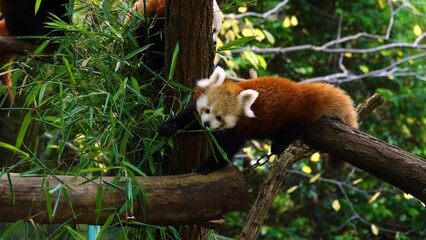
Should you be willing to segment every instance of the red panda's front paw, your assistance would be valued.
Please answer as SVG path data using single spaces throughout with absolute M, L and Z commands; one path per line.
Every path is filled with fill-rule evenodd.
M 177 124 L 173 122 L 165 122 L 160 126 L 160 130 L 159 131 L 160 135 L 164 136 L 165 137 L 170 137 L 174 135 L 177 131 Z

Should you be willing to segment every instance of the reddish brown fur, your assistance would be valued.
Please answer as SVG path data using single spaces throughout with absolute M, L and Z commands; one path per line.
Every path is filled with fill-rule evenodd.
M 165 0 L 146 0 L 148 1 L 142 0 L 137 0 L 139 1 L 135 2 L 134 6 L 131 11 L 132 15 L 133 14 L 137 11 L 144 16 L 145 11 L 147 15 L 151 17 L 156 16 L 161 16 L 161 17 L 165 16 Z M 146 5 L 146 11 L 145 10 L 144 11 Z
M 305 123 L 309 125 L 323 115 L 334 116 L 350 126 L 357 128 L 357 115 L 354 109 L 352 100 L 344 91 L 329 84 L 321 83 L 297 83 L 284 78 L 272 77 L 264 77 L 237 83 L 229 81 L 225 81 L 225 86 L 229 91 L 234 91 L 236 95 L 242 91 L 248 89 L 252 89 L 259 92 L 259 96 L 251 107 L 256 117 L 249 119 L 240 119 L 240 121 L 246 123 L 241 132 L 248 138 L 256 138 L 262 136 L 270 136 L 275 134 L 290 122 L 295 123 Z M 198 88 L 194 96 L 195 99 L 205 90 Z
M 2 54 L 0 57 L 0 72 L 5 72 L 10 70 L 11 68 L 10 66 L 6 68 L 3 67 L 4 65 L 9 63 L 13 61 L 14 60 L 16 56 L 13 54 L 9 54 L 5 53 L 7 54 Z M 2 83 L 4 85 L 8 87 L 12 87 L 11 72 L 1 75 Z M 3 20 L 0 20 L 0 35 L 1 37 L 5 37 L 10 36 L 10 33 L 7 31 L 5 23 L 5 19 L 1 19 Z M 13 100 L 13 95 L 11 91 L 9 91 L 8 96 L 8 100 L 10 104 Z

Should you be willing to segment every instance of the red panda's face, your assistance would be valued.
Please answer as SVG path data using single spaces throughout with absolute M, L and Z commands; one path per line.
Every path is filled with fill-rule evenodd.
M 211 129 L 227 129 L 235 127 L 241 114 L 242 110 L 241 105 L 238 100 L 237 96 L 233 96 L 233 94 L 225 89 L 218 87 L 214 87 L 206 90 L 197 100 L 196 104 L 198 113 L 200 117 L 202 123 L 205 127 L 209 127 Z
M 225 73 L 223 69 L 219 67 L 217 67 L 209 79 L 206 79 L 198 81 L 198 86 L 204 90 L 196 100 L 196 107 L 202 123 L 205 127 L 209 127 L 211 129 L 228 129 L 233 128 L 237 125 L 239 120 L 243 116 L 250 117 L 255 117 L 254 113 L 251 109 L 251 106 L 258 96 L 258 92 L 250 89 L 239 92 L 235 92 L 233 89 L 229 89 L 229 85 L 224 84 L 225 77 Z

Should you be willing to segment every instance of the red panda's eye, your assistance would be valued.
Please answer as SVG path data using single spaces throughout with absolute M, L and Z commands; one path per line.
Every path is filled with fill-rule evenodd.
M 216 116 L 216 118 L 218 121 L 222 121 L 223 117 L 219 115 L 220 116 Z
M 206 114 L 209 114 L 210 113 L 210 109 L 208 108 L 206 108 L 205 111 Z

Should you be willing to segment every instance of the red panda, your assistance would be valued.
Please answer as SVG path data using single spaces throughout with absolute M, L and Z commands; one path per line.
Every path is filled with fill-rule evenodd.
M 16 55 L 8 53 L 3 53 L 5 54 L 0 55 L 0 73 L 3 72 L 1 76 L 1 80 L 3 85 L 9 88 L 13 87 L 12 86 L 11 73 L 6 71 L 10 71 L 10 67 L 2 67 L 5 65 L 13 61 Z M 0 21 L 0 36 L 2 37 L 6 37 L 10 35 L 6 28 L 6 24 L 4 19 L 3 19 L 1 20 Z M 11 91 L 10 90 L 7 94 L 7 99 L 10 104 L 13 100 L 13 95 Z
M 284 78 L 272 77 L 263 77 L 236 83 L 225 79 L 225 71 L 218 66 L 209 79 L 199 80 L 193 98 L 187 107 L 174 118 L 165 122 L 160 128 L 160 134 L 168 138 L 183 129 L 197 130 L 207 127 L 212 130 L 218 144 L 230 159 L 241 148 L 247 139 L 272 139 L 271 153 L 280 154 L 295 140 L 301 138 L 308 127 L 321 116 L 332 116 L 354 128 L 358 128 L 357 116 L 352 99 L 344 91 L 329 84 L 323 83 L 297 83 Z M 214 147 L 214 153 L 199 167 L 195 171 L 204 174 L 222 168 L 228 164 L 218 148 Z M 197 119 L 201 119 L 201 125 Z
M 36 15 L 35 12 L 36 0 L 0 0 L 0 9 L 2 13 L 3 19 L 0 20 L 0 37 L 17 36 L 42 36 L 51 32 L 51 29 L 45 27 L 45 22 L 51 21 L 50 19 L 52 14 L 56 15 L 64 21 L 69 22 L 69 18 L 66 14 L 69 3 L 69 0 L 43 0 L 41 2 Z M 12 81 L 10 78 L 10 73 L 3 74 L 9 70 L 11 67 L 5 68 L 3 66 L 11 62 L 15 59 L 15 55 L 10 53 L 2 53 L 0 56 L 0 72 L 3 72 L 2 79 L 2 84 L 8 87 L 12 87 Z M 13 96 L 11 91 L 8 92 L 8 102 L 13 102 Z M 63 34 L 59 32 L 55 32 L 54 35 Z M 27 39 L 27 41 L 35 41 L 34 40 Z

